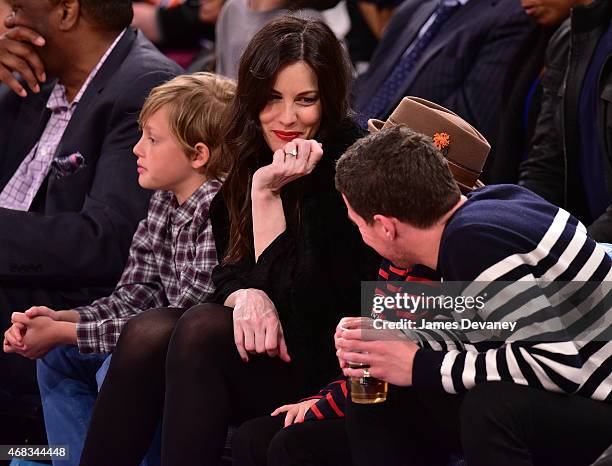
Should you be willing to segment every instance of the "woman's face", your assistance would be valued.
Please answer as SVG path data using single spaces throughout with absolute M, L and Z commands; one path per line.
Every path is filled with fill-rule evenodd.
M 311 67 L 304 62 L 300 61 L 286 66 L 279 71 L 269 97 L 267 103 L 259 115 L 264 139 L 272 151 L 284 148 L 286 144 L 296 138 L 307 139 L 312 139 L 319 130 L 322 112 L 317 78 Z

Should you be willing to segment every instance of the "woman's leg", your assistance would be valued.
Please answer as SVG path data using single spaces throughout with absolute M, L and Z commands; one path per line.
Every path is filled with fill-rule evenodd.
M 180 319 L 171 338 L 166 365 L 166 399 L 163 418 L 162 441 L 162 465 L 184 464 L 217 466 L 224 444 L 227 428 L 230 423 L 239 423 L 247 419 L 267 414 L 280 405 L 296 401 L 297 396 L 291 364 L 263 355 L 251 355 L 249 362 L 245 363 L 241 360 L 234 343 L 232 309 L 214 304 L 204 304 L 188 310 Z
M 81 466 L 119 466 L 138 465 L 144 456 L 150 444 L 161 415 L 164 396 L 164 370 L 168 344 L 175 325 L 184 311 L 180 309 L 164 308 L 147 311 L 128 322 L 122 332 L 112 358 L 110 366 L 96 403 L 81 459 Z

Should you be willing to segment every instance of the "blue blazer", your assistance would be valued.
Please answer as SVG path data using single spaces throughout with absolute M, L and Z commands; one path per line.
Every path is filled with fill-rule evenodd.
M 0 208 L 0 282 L 44 288 L 63 287 L 113 287 L 122 272 L 134 231 L 146 213 L 151 192 L 140 188 L 137 181 L 136 160 L 132 150 L 140 136 L 137 120 L 142 105 L 150 89 L 181 72 L 180 67 L 163 56 L 141 33 L 128 29 L 88 87 L 77 107 L 56 151 L 55 157 L 80 152 L 86 164 L 79 170 L 60 178 L 50 173 L 38 192 L 29 213 Z M 49 81 L 39 94 L 29 93 L 26 98 L 18 97 L 4 85 L 0 85 L 0 190 L 2 190 L 40 137 L 50 116 L 46 103 L 56 81 Z
M 383 115 L 375 116 L 365 115 L 369 118 L 376 117 L 385 120 L 404 96 L 416 96 L 430 100 L 448 108 L 461 116 L 477 128 L 492 143 L 496 130 L 502 99 L 503 83 L 507 68 L 527 32 L 530 20 L 517 0 L 471 0 L 465 5 L 460 7 L 446 23 L 430 44 Z M 440 0 L 405 0 L 393 16 L 383 37 L 372 58 L 368 71 L 357 79 L 354 92 L 357 111 L 363 110 L 392 71 L 397 62 L 436 8 Z

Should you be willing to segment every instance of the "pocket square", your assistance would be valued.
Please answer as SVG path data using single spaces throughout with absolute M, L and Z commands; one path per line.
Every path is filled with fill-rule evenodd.
M 77 152 L 72 154 L 55 157 L 52 163 L 52 170 L 56 179 L 59 179 L 75 173 L 86 166 L 84 158 L 80 152 Z

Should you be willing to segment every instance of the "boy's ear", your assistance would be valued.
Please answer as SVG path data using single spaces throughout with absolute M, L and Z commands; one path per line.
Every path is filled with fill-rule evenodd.
M 209 160 L 210 156 L 210 151 L 207 145 L 201 142 L 200 142 L 195 145 L 195 153 L 192 159 L 192 167 L 196 169 L 206 166 Z

